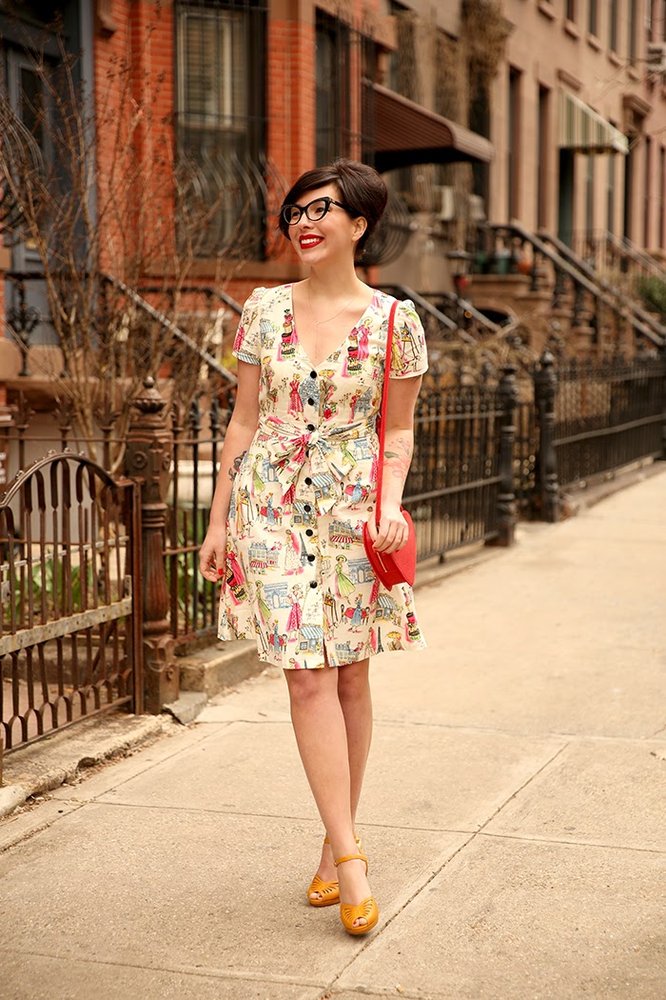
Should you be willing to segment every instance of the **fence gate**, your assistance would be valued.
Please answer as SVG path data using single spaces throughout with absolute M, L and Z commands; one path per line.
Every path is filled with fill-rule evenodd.
M 0 500 L 0 713 L 1 724 L 0 765 L 3 742 L 5 754 L 92 715 L 122 706 L 136 712 L 142 711 L 141 618 L 137 603 L 140 560 L 138 520 L 139 514 L 134 482 L 117 482 L 92 460 L 67 452 L 51 453 L 18 475 Z

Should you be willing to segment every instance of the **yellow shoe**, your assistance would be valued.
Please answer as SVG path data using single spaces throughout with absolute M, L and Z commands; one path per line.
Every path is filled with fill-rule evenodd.
M 316 873 L 307 891 L 308 903 L 314 907 L 323 907 L 339 903 L 339 883 L 337 880 L 333 881 L 325 881 Z M 359 837 L 355 837 L 357 844 L 361 850 L 361 842 Z M 327 835 L 324 839 L 325 844 L 331 843 Z
M 378 921 L 379 911 L 375 898 L 371 896 L 365 899 L 359 904 L 340 904 L 340 918 L 346 932 L 354 936 L 364 935 L 374 928 Z M 334 861 L 336 867 L 345 862 L 358 859 L 364 861 L 366 868 L 366 875 L 368 870 L 368 863 L 366 855 L 358 853 L 344 856 Z M 365 919 L 366 923 L 356 925 L 355 921 L 360 918 Z

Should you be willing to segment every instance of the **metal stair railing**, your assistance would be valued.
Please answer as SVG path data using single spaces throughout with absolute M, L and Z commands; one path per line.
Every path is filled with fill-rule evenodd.
M 652 256 L 637 246 L 627 237 L 619 237 L 607 230 L 604 234 L 604 239 L 607 246 L 611 247 L 613 252 L 621 258 L 627 258 L 647 274 L 666 282 L 666 269 Z
M 635 313 L 629 300 L 619 304 L 616 295 L 602 287 L 595 278 L 588 277 L 578 265 L 569 261 L 543 239 L 527 230 L 518 223 L 510 224 L 489 224 L 488 229 L 496 239 L 514 240 L 531 246 L 533 251 L 532 281 L 531 290 L 539 291 L 539 257 L 549 261 L 557 272 L 568 277 L 577 289 L 587 292 L 597 301 L 604 304 L 615 314 L 624 318 L 630 325 L 635 335 L 643 336 L 655 347 L 660 348 L 666 345 L 666 328 L 661 334 Z
M 228 369 L 222 365 L 207 351 L 199 345 L 164 314 L 153 306 L 140 294 L 121 280 L 105 273 L 102 279 L 120 291 L 139 308 L 158 323 L 174 337 L 193 351 L 209 369 L 224 379 L 231 385 L 236 385 L 237 377 Z M 182 291 L 194 290 L 213 295 L 218 298 L 240 315 L 241 308 L 237 302 L 223 292 L 194 285 L 191 289 L 183 288 Z
M 400 284 L 383 284 L 377 287 L 399 299 L 409 299 L 413 301 L 418 311 L 430 317 L 448 332 L 454 334 L 470 346 L 476 345 L 479 341 L 473 335 L 463 329 L 450 317 L 441 311 L 423 296 L 410 287 Z
M 546 232 L 541 232 L 537 234 L 539 238 L 553 246 L 559 255 L 568 261 L 606 292 L 616 298 L 619 309 L 624 310 L 630 309 L 640 322 L 650 327 L 660 339 L 662 343 L 666 342 L 666 327 L 657 320 L 632 297 L 620 289 L 612 282 L 598 273 L 594 267 L 576 253 L 558 238 Z

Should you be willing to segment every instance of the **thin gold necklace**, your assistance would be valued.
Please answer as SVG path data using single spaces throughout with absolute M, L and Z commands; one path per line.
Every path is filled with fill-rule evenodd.
M 308 305 L 312 321 L 315 328 L 330 322 L 335 319 L 345 311 L 353 301 L 353 297 L 344 303 L 340 310 L 333 315 L 323 320 L 316 320 L 314 317 L 314 312 L 312 307 L 309 282 L 308 282 L 307 291 Z

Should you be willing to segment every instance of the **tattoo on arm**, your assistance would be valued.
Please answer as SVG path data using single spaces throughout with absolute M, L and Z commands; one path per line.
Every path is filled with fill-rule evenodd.
M 228 475 L 230 480 L 233 481 L 237 474 L 244 458 L 248 451 L 244 451 L 234 459 L 228 470 Z
M 387 467 L 395 478 L 405 480 L 411 463 L 412 451 L 412 443 L 408 438 L 400 437 L 395 439 L 392 443 L 394 450 L 385 449 L 384 454 L 384 458 Z

